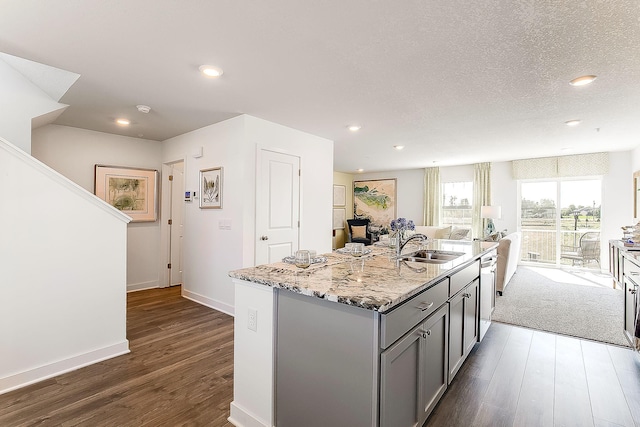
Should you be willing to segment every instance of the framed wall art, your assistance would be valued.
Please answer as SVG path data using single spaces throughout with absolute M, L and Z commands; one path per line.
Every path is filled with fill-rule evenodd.
M 354 218 L 366 218 L 370 219 L 372 225 L 384 227 L 388 227 L 391 221 L 396 218 L 396 179 L 382 179 L 378 180 L 374 180 L 354 181 Z
M 216 167 L 214 168 L 200 170 L 200 177 L 199 175 L 200 186 L 199 207 L 202 209 L 221 209 L 222 205 L 223 171 L 223 167 Z
M 346 209 L 344 208 L 334 208 L 333 211 L 333 229 L 335 230 L 340 229 L 344 229 L 345 227 L 346 215 Z
M 336 206 L 345 206 L 346 202 L 346 187 L 343 185 L 334 185 L 333 188 L 333 205 Z
M 112 206 L 131 217 L 133 222 L 152 222 L 157 220 L 157 190 L 158 170 L 102 165 L 95 164 L 94 194 Z

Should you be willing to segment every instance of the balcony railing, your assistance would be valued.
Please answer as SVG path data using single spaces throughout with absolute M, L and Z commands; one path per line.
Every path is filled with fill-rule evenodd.
M 557 231 L 553 230 L 522 230 L 522 243 L 521 247 L 520 260 L 526 262 L 534 262 L 553 265 L 556 265 L 560 254 L 558 252 L 560 249 L 557 244 Z M 564 230 L 560 232 L 561 241 L 559 246 L 578 247 L 582 235 L 587 232 L 595 232 L 599 234 L 600 230 L 594 229 L 585 229 L 581 230 Z M 598 263 L 592 262 L 581 266 L 587 268 L 599 268 Z M 572 265 L 575 263 L 570 260 L 564 259 L 560 259 L 560 265 Z

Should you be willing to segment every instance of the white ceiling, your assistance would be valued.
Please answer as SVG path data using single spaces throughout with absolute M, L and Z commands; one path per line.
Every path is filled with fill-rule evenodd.
M 149 139 L 162 140 L 244 113 L 278 123 L 335 141 L 335 170 L 344 172 L 389 170 L 450 165 L 589 152 L 627 150 L 640 145 L 640 3 L 636 0 L 597 1 L 483 0 L 378 1 L 374 0 L 188 0 L 0 0 L 0 51 L 80 74 L 80 78 L 60 100 L 70 106 L 54 123 Z M 215 80 L 202 78 L 197 69 L 202 63 L 223 67 L 225 75 Z M 584 74 L 598 74 L 598 79 L 590 86 L 572 87 L 567 81 Z M 115 117 L 129 117 L 133 123 L 127 130 L 113 124 Z M 137 112 L 136 104 L 148 104 L 153 110 L 147 115 Z M 345 129 L 351 122 L 363 125 L 356 134 Z M 582 119 L 580 126 L 567 127 L 565 120 Z M 394 150 L 392 145 L 405 145 L 403 152 Z

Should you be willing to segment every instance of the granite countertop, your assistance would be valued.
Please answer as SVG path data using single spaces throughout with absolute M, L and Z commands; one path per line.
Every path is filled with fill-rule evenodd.
M 291 264 L 277 263 L 236 270 L 229 272 L 230 277 L 323 299 L 334 302 L 350 305 L 383 313 L 434 284 L 455 270 L 497 246 L 497 242 L 488 242 L 449 240 L 430 240 L 427 247 L 431 249 L 461 252 L 466 254 L 456 259 L 442 264 L 435 264 L 412 262 L 396 262 L 394 250 L 386 247 L 368 246 L 373 252 L 361 258 L 335 252 L 323 255 L 327 258 L 327 263 L 315 264 L 305 270 L 301 270 Z M 402 253 L 408 253 L 418 248 L 409 244 Z

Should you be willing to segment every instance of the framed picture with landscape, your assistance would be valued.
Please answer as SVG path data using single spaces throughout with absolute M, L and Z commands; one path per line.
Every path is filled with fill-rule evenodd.
M 384 227 L 388 227 L 391 221 L 396 218 L 396 179 L 381 179 L 377 180 L 372 180 L 354 181 L 354 218 L 366 218 L 370 219 L 372 225 Z
M 94 176 L 94 194 L 109 204 L 132 218 L 132 222 L 152 222 L 157 220 L 157 180 L 158 174 L 157 170 L 101 165 L 96 164 Z
M 223 167 L 216 167 L 214 168 L 204 169 L 200 171 L 200 203 L 199 207 L 202 209 L 222 209 Z

